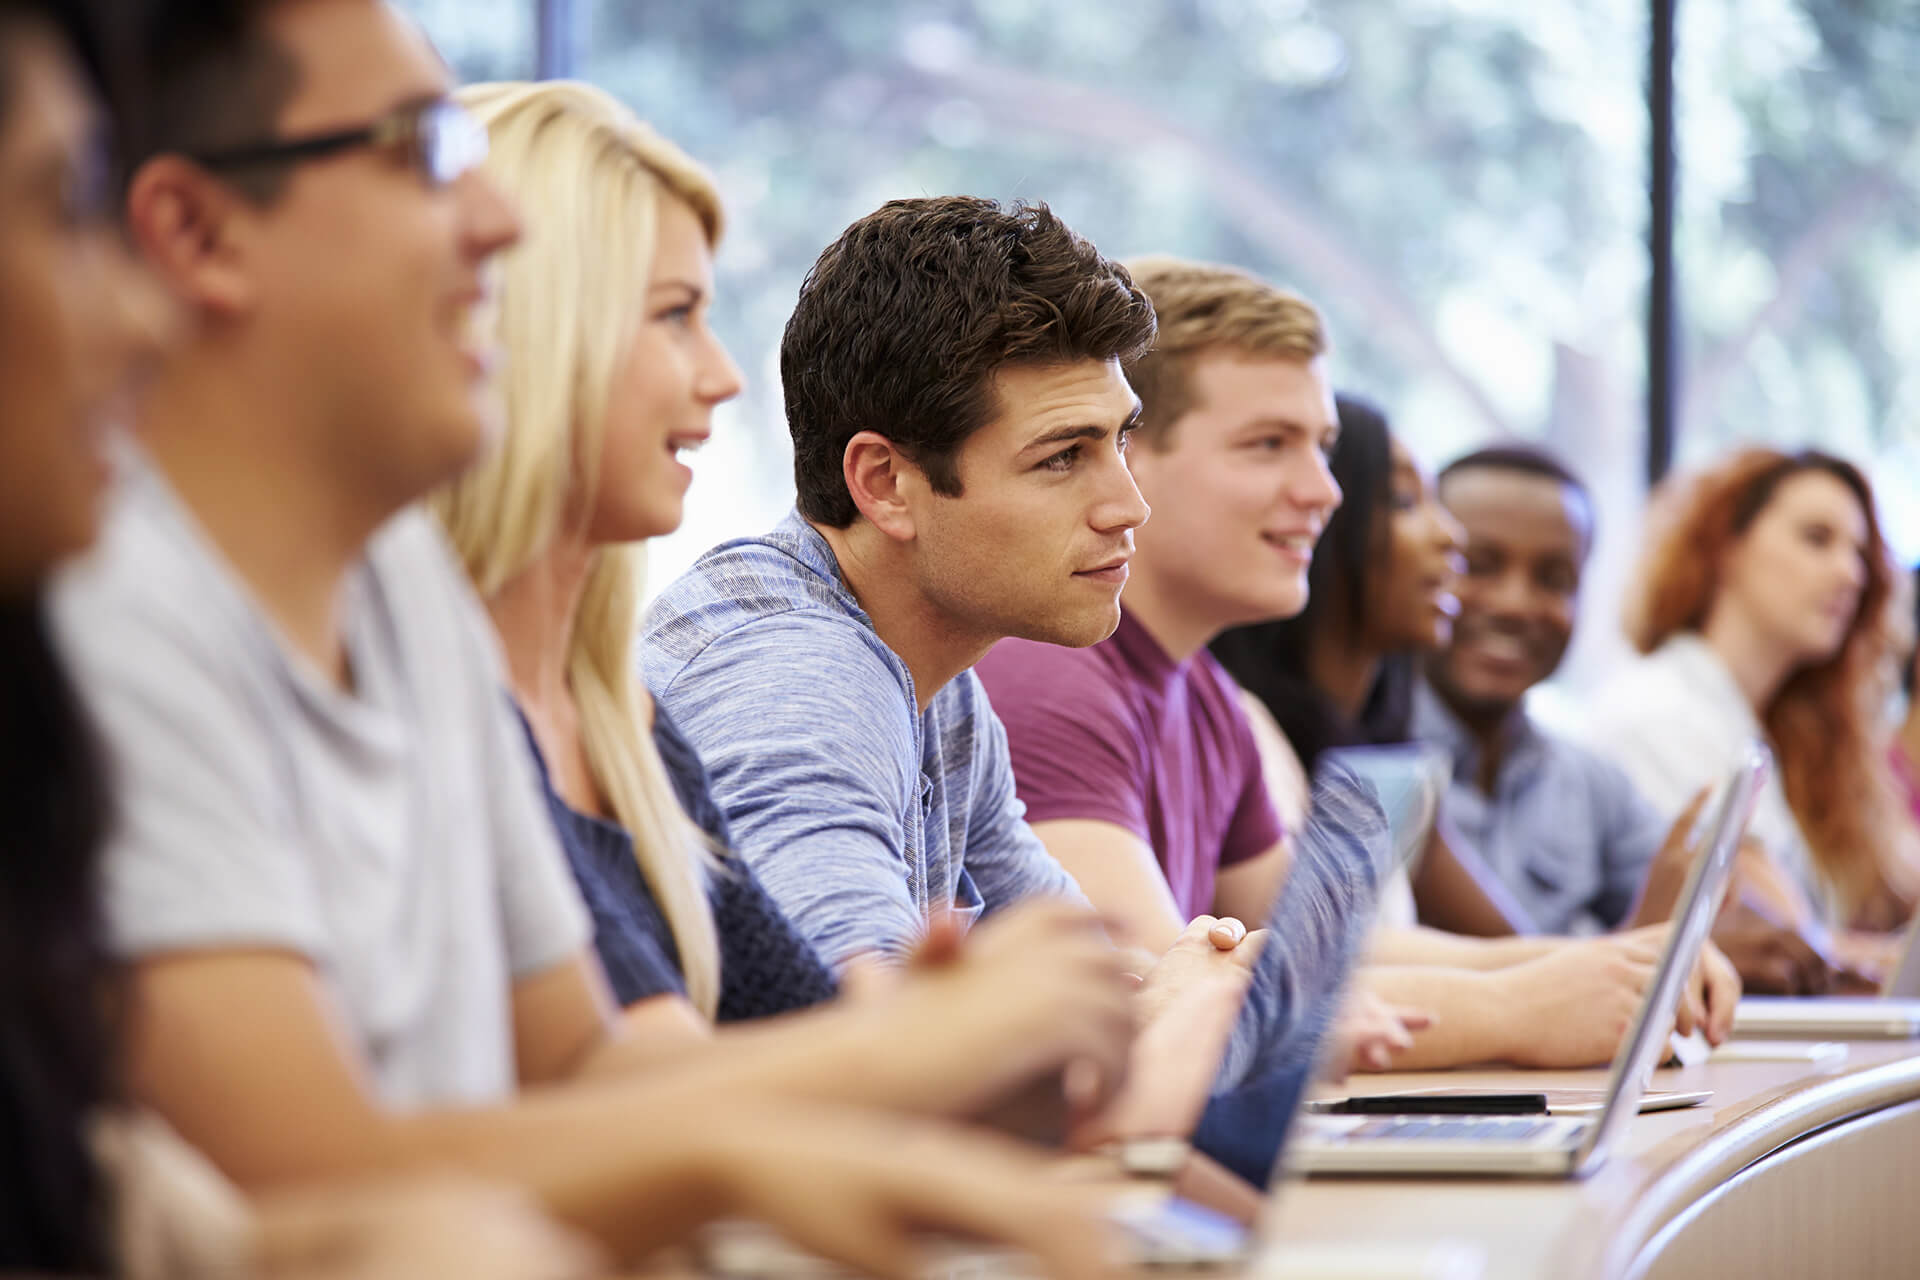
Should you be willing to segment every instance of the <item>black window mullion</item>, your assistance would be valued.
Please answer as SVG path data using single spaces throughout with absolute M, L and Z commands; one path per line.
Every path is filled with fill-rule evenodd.
M 537 31 L 536 76 L 542 79 L 570 78 L 577 74 L 576 9 L 575 0 L 535 0 Z
M 1650 151 L 1648 244 L 1650 263 L 1647 326 L 1647 381 L 1648 409 L 1645 458 L 1648 484 L 1658 484 L 1673 464 L 1681 376 L 1678 285 L 1674 250 L 1677 167 L 1675 92 L 1675 25 L 1678 0 L 1650 0 L 1650 25 L 1648 89 Z

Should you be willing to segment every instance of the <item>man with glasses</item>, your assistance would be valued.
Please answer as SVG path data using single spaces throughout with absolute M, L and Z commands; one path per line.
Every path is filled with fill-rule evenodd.
M 864 1269 L 893 1270 L 912 1223 L 1018 1241 L 1063 1270 L 1089 1270 L 1097 1255 L 1085 1198 L 1042 1183 L 1022 1156 L 904 1121 L 753 1100 L 756 1093 L 806 1093 L 805 1052 L 888 1040 L 860 1009 L 810 1039 L 766 1037 L 762 1053 L 661 1076 L 615 1021 L 584 911 L 551 829 L 507 698 L 489 624 L 418 500 L 472 462 L 489 433 L 486 263 L 520 235 L 516 214 L 480 172 L 486 136 L 447 99 L 448 70 L 415 29 L 379 0 L 200 0 L 154 6 L 139 40 L 144 97 L 128 113 L 127 228 L 145 260 L 190 312 L 191 331 L 155 372 L 140 409 L 143 452 L 131 453 L 99 554 L 58 589 L 55 625 L 115 762 L 116 820 L 102 890 L 111 946 L 125 961 L 135 1025 L 125 1051 L 131 1089 L 244 1185 L 450 1164 L 524 1183 L 560 1214 L 626 1251 L 667 1241 L 713 1213 L 755 1212 Z M 881 1096 L 912 1055 L 874 1064 Z M 1125 1030 L 1094 1056 L 1108 1065 L 1125 1058 Z
M 187 153 L 201 167 L 220 174 L 271 171 L 301 160 L 315 160 L 356 148 L 387 149 L 405 157 L 430 187 L 448 186 L 485 159 L 489 145 L 484 127 L 454 101 L 437 95 L 404 104 L 367 125 L 314 133 L 300 137 L 265 140 Z

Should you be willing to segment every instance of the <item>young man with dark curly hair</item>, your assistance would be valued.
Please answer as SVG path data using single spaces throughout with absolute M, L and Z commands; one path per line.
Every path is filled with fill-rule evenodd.
M 1136 529 L 1149 517 L 1125 458 L 1139 403 L 1122 370 L 1154 340 L 1154 309 L 1126 272 L 1042 206 L 942 197 L 892 202 L 852 226 L 821 257 L 803 285 L 781 349 L 786 408 L 795 448 L 797 507 L 772 533 L 715 547 L 657 601 L 643 633 L 643 664 L 654 694 L 700 750 L 742 856 L 830 963 L 905 952 L 937 912 L 979 916 L 1036 895 L 1082 900 L 1080 888 L 1029 829 L 1014 785 L 1005 731 L 970 668 L 1007 636 L 1083 648 L 1113 634 Z M 1230 1084 L 1303 1056 L 1371 890 L 1366 856 L 1307 840 L 1232 1039 L 1220 1080 Z M 1236 946 L 1241 926 L 1202 915 L 1170 944 L 1161 938 L 1142 955 L 1150 1007 L 1184 1006 L 1218 968 L 1253 969 L 1258 942 Z M 1166 1056 L 1211 1076 L 1215 1053 L 1176 1045 Z M 1364 843 L 1379 817 L 1361 810 L 1338 840 Z

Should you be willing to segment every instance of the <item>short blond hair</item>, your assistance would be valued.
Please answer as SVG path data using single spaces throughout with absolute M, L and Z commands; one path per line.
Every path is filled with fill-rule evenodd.
M 1319 311 L 1304 298 L 1236 268 L 1157 255 L 1128 260 L 1124 265 L 1154 306 L 1158 328 L 1153 346 L 1126 368 L 1127 376 L 1143 407 L 1135 438 L 1156 448 L 1165 448 L 1172 425 L 1195 405 L 1188 373 L 1198 355 L 1222 350 L 1259 358 L 1274 358 L 1307 362 L 1325 355 L 1330 346 Z

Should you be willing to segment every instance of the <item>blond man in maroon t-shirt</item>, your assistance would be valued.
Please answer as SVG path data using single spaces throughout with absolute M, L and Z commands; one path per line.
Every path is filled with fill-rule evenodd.
M 1339 430 L 1324 325 L 1310 302 L 1234 269 L 1151 257 L 1127 265 L 1158 314 L 1156 345 L 1126 370 L 1143 407 L 1128 462 L 1153 517 L 1139 529 L 1118 632 L 1087 650 L 1004 641 L 976 668 L 1007 730 L 1017 787 L 1035 832 L 1099 908 L 1149 948 L 1161 944 L 1198 913 L 1264 919 L 1286 873 L 1287 847 L 1263 779 L 1259 747 L 1234 685 L 1205 647 L 1228 627 L 1296 615 L 1305 607 L 1313 546 L 1342 496 L 1326 464 Z M 1526 1065 L 1571 1067 L 1604 1064 L 1640 1000 L 1661 940 L 1643 931 L 1595 939 L 1469 938 L 1419 928 L 1380 931 L 1344 1023 L 1361 1045 L 1355 1067 L 1434 1067 L 1500 1059 Z M 1689 1013 L 1722 1035 L 1739 985 L 1716 952 L 1698 975 Z

